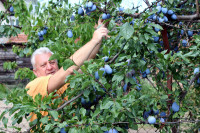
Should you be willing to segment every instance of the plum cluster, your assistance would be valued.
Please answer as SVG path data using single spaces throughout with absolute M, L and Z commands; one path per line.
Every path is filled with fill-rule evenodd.
M 157 109 L 156 111 L 152 109 L 148 111 L 144 111 L 143 116 L 144 119 L 148 119 L 148 123 L 151 124 L 155 124 L 156 122 L 155 114 L 156 115 L 160 115 L 157 117 L 160 118 L 160 122 L 163 123 L 165 122 L 167 116 L 165 112 L 160 112 L 160 114 L 159 114 L 159 110 Z M 175 113 L 179 111 L 180 107 L 176 102 L 173 102 L 172 106 L 171 107 L 172 112 Z
M 103 76 L 106 74 L 112 74 L 113 71 L 111 67 L 107 64 L 105 66 L 100 68 L 99 71 L 103 71 Z M 97 70 L 95 73 L 95 79 L 98 80 L 99 80 L 99 72 Z
M 89 1 L 91 2 L 86 3 L 85 8 L 84 6 L 85 12 L 88 16 L 89 15 L 92 14 L 90 13 L 96 10 L 96 6 L 93 2 Z M 84 11 L 82 7 L 79 7 L 78 10 L 78 14 L 82 16 L 84 15 Z
M 154 14 L 148 17 L 148 19 L 155 20 L 153 21 L 158 21 L 160 23 L 164 22 L 168 22 L 170 20 L 168 19 L 176 20 L 177 18 L 177 17 L 173 10 L 170 10 L 166 7 L 162 7 L 159 3 L 156 8 L 157 10 L 156 14 Z
M 39 40 L 42 41 L 44 40 L 43 34 L 44 36 L 47 32 L 48 27 L 44 26 L 46 27 L 42 28 L 44 29 L 38 32 Z

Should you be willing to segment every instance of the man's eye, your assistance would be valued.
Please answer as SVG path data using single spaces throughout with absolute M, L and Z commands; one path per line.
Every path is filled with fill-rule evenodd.
M 41 67 L 45 67 L 45 65 L 41 65 Z
M 55 64 L 55 61 L 51 61 L 53 62 L 50 62 L 50 64 Z

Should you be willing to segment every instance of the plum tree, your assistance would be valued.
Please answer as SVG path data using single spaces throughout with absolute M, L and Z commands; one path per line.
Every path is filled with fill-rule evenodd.
M 186 117 L 186 114 L 191 114 L 187 122 L 197 120 L 199 103 L 199 70 L 200 50 L 199 43 L 200 21 L 199 12 L 199 4 L 197 0 L 193 1 L 166 0 L 151 2 L 146 1 L 147 6 L 144 10 L 140 11 L 135 7 L 128 9 L 120 7 L 122 0 L 113 0 L 105 1 L 99 0 L 83 1 L 74 5 L 70 4 L 66 1 L 55 0 L 47 2 L 47 7 L 39 4 L 34 8 L 32 4 L 28 9 L 23 0 L 10 2 L 5 3 L 6 12 L 0 15 L 1 22 L 10 21 L 5 18 L 12 13 L 9 10 L 12 5 L 15 12 L 15 17 L 19 18 L 19 26 L 0 25 L 0 35 L 5 36 L 15 36 L 21 32 L 27 35 L 28 42 L 21 46 L 13 45 L 13 52 L 20 56 L 30 56 L 35 49 L 45 46 L 50 48 L 54 53 L 50 59 L 57 59 L 60 67 L 66 69 L 75 64 L 69 58 L 74 52 L 90 41 L 95 30 L 104 24 L 109 30 L 109 37 L 103 37 L 99 51 L 95 58 L 84 62 L 84 65 L 80 66 L 81 73 L 75 70 L 73 75 L 67 76 L 65 81 L 70 83 L 67 90 L 63 94 L 58 96 L 55 91 L 47 96 L 36 95 L 34 100 L 26 94 L 24 88 L 17 89 L 6 95 L 6 102 L 12 103 L 13 108 L 0 115 L 0 119 L 5 126 L 7 126 L 6 113 L 10 113 L 13 118 L 13 127 L 16 123 L 20 123 L 25 114 L 33 112 L 37 115 L 37 120 L 30 123 L 31 131 L 38 132 L 60 132 L 63 127 L 66 132 L 72 133 L 81 132 L 107 132 L 111 129 L 115 129 L 119 132 L 128 132 L 125 126 L 131 129 L 138 130 L 141 124 L 152 124 L 151 127 L 156 128 L 161 132 L 171 132 L 175 133 L 179 127 L 179 120 Z M 16 71 L 15 78 L 33 79 L 35 78 L 31 70 L 23 68 Z M 192 128 L 188 131 L 181 132 L 197 132 L 195 124 L 188 124 Z M 44 111 L 48 112 L 48 116 L 42 116 L 39 111 Z M 65 101 L 66 95 L 69 101 Z M 70 127 L 64 127 L 67 123 Z M 13 115 L 15 109 L 17 114 Z M 99 18 L 104 20 L 98 21 Z M 41 128 L 37 128 L 42 124 Z

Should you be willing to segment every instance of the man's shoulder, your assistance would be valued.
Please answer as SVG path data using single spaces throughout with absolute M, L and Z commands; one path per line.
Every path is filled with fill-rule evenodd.
M 34 86 L 41 83 L 45 83 L 45 81 L 48 81 L 51 76 L 52 75 L 47 75 L 49 76 L 44 76 L 38 77 L 35 79 L 29 82 L 26 86 L 26 88 L 30 88 L 30 86 Z

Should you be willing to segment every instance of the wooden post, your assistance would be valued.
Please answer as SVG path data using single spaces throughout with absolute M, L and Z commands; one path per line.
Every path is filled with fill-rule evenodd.
M 163 30 L 161 32 L 163 40 L 164 45 L 164 49 L 167 50 L 166 54 L 169 54 L 170 53 L 170 49 L 169 42 L 167 34 L 167 29 L 165 25 L 161 26 L 163 27 Z M 172 76 L 168 70 L 167 72 L 167 88 L 170 90 L 172 90 Z M 171 100 L 169 101 L 168 102 L 168 115 L 170 112 L 170 108 L 172 104 L 172 100 Z M 175 125 L 172 129 L 172 132 L 175 133 L 177 132 L 176 126 Z M 170 98 L 171 94 L 168 94 L 168 98 Z

